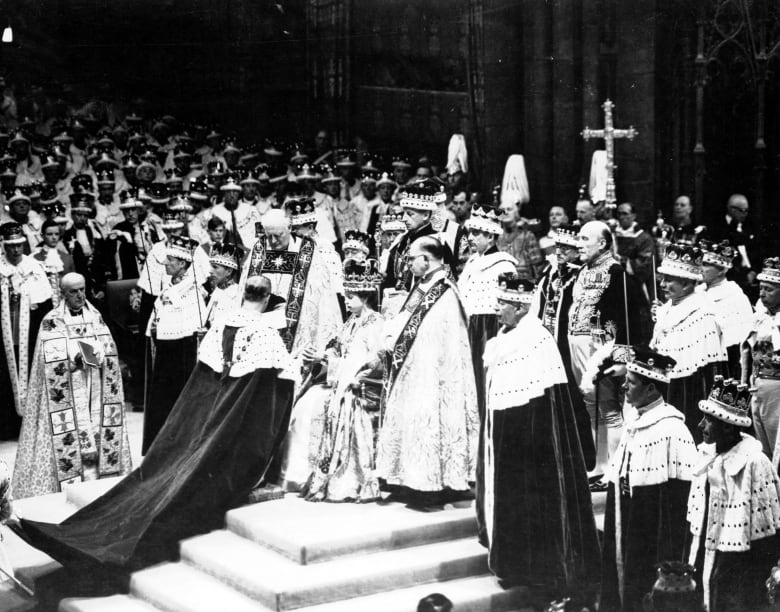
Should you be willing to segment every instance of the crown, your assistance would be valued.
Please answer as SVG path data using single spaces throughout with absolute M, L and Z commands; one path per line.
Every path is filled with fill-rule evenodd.
M 730 245 L 728 240 L 724 240 L 718 243 L 703 239 L 701 239 L 698 244 L 703 253 L 702 264 L 708 264 L 715 265 L 722 268 L 730 269 L 737 254 L 736 249 Z
M 226 179 L 224 183 L 220 187 L 220 191 L 243 191 L 240 185 L 237 181 L 235 176 L 229 175 Z
M 568 225 L 560 225 L 554 232 L 554 240 L 556 244 L 574 247 L 576 248 L 580 246 L 579 233 L 579 227 L 570 224 Z
M 205 176 L 201 176 L 192 180 L 189 185 L 189 197 L 194 199 L 207 200 L 211 186 Z
M 217 243 L 212 246 L 209 256 L 210 263 L 223 266 L 234 270 L 238 270 L 241 261 L 243 257 L 244 251 L 240 246 L 230 243 Z
M 626 364 L 626 369 L 639 375 L 667 384 L 670 382 L 670 375 L 677 362 L 672 358 L 654 351 L 645 345 L 635 345 L 630 348 L 629 355 Z
M 91 176 L 84 174 L 78 174 L 71 179 L 71 185 L 74 190 L 84 190 L 91 191 L 93 188 L 93 182 Z
M 380 228 L 382 232 L 386 232 L 399 231 L 404 232 L 408 230 L 403 220 L 403 213 L 391 213 L 393 212 L 383 215 L 380 222 Z
M 696 583 L 693 577 L 695 573 L 695 568 L 687 563 L 676 561 L 668 561 L 657 565 L 657 578 L 653 588 L 653 592 L 675 593 L 690 592 L 694 592 L 696 588 Z
M 699 408 L 704 412 L 724 422 L 741 427 L 748 427 L 753 423 L 749 413 L 751 395 L 747 385 L 741 383 L 735 379 L 725 379 L 720 375 L 716 375 L 708 398 L 699 402 Z
M 178 258 L 191 263 L 193 260 L 194 251 L 198 247 L 199 243 L 195 240 L 188 237 L 172 235 L 168 239 L 166 250 L 166 254 L 169 256 Z
M 344 286 L 345 292 L 358 293 L 375 293 L 382 281 L 382 276 L 378 271 L 377 261 L 373 260 L 367 260 L 363 262 L 359 262 L 349 259 L 344 263 Z
M 438 209 L 438 205 L 446 200 L 446 194 L 442 183 L 433 179 L 425 179 L 408 184 L 402 188 L 400 195 L 400 205 L 405 208 L 434 212 Z
M 193 209 L 187 198 L 180 194 L 171 199 L 168 205 L 168 210 L 176 212 L 191 212 Z
M 107 185 L 116 183 L 113 170 L 101 170 L 96 173 L 98 185 Z
M 0 225 L 0 235 L 4 244 L 22 244 L 28 241 L 24 234 L 21 224 L 14 222 L 8 222 Z
M 340 175 L 336 174 L 333 169 L 329 166 L 325 164 L 318 169 L 317 174 L 319 174 L 321 182 L 325 183 L 328 182 L 337 182 L 341 181 Z
M 143 203 L 138 198 L 138 190 L 132 189 L 133 188 L 121 191 L 119 195 L 120 201 L 119 208 L 122 209 L 143 208 Z
M 352 167 L 356 165 L 356 158 L 357 154 L 355 149 L 344 149 L 337 152 L 336 159 L 337 157 L 336 166 L 341 167 Z
M 524 279 L 517 278 L 514 273 L 504 273 L 498 276 L 498 293 L 497 297 L 499 301 L 508 302 L 518 304 L 531 304 L 533 297 L 535 288 L 533 283 Z
M 483 207 L 479 205 L 472 206 L 470 217 L 465 221 L 464 226 L 466 230 L 473 230 L 480 231 L 495 235 L 501 235 L 503 232 L 498 215 L 495 208 L 491 207 Z
M 389 172 L 382 172 L 380 176 L 377 180 L 377 186 L 385 184 L 391 185 L 395 187 L 397 186 L 397 183 Z
M 293 197 L 286 200 L 285 204 L 285 208 L 291 220 L 292 227 L 313 223 L 317 223 L 316 211 L 313 198 L 305 197 Z
M 69 195 L 71 204 L 70 208 L 70 212 L 91 214 L 93 211 L 92 205 L 94 201 L 94 195 L 86 192 L 75 192 Z
M 242 172 L 241 176 L 240 185 L 249 184 L 259 184 L 260 181 L 255 170 L 249 169 Z
M 404 155 L 397 155 L 393 157 L 391 165 L 395 168 L 410 168 L 411 166 L 408 156 Z
M 58 200 L 58 194 L 57 190 L 55 186 L 46 184 L 42 186 L 41 191 L 41 201 L 43 206 L 51 204 L 55 204 Z
M 369 251 L 370 236 L 368 234 L 355 230 L 347 230 L 345 233 L 345 240 L 343 244 L 343 250 L 352 249 L 361 251 L 368 255 Z
M 322 169 L 318 166 L 307 163 L 303 163 L 296 166 L 295 175 L 295 180 L 316 180 L 320 178 Z M 324 169 L 329 169 L 326 165 Z
M 17 186 L 17 187 L 5 193 L 6 200 L 9 204 L 21 200 L 25 201 L 29 203 L 30 199 L 27 193 L 22 188 Z
M 757 277 L 757 280 L 776 284 L 780 284 L 780 257 L 772 257 L 764 260 L 763 268 L 761 272 Z
M 161 229 L 168 230 L 181 229 L 184 227 L 184 223 L 176 212 L 172 211 L 166 211 L 161 215 L 162 219 L 162 223 L 160 225 Z
M 701 249 L 696 246 L 678 243 L 676 244 L 670 244 L 666 250 L 663 261 L 658 269 L 659 273 L 674 277 L 697 281 L 702 281 L 701 268 L 703 256 Z

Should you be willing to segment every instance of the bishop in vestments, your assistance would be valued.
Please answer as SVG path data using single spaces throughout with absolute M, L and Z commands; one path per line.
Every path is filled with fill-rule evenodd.
M 85 298 L 85 278 L 75 272 L 62 277 L 63 301 L 43 318 L 38 335 L 13 476 L 13 494 L 16 499 L 59 492 L 64 484 L 126 474 L 132 468 L 124 416 L 124 396 L 116 345 L 101 315 Z

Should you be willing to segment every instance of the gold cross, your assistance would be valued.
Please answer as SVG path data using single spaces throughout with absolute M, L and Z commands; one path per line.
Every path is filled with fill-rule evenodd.
M 616 204 L 614 174 L 614 170 L 616 167 L 614 163 L 614 139 L 625 138 L 632 140 L 639 133 L 631 126 L 627 129 L 616 129 L 613 125 L 612 111 L 615 105 L 611 100 L 607 99 L 602 106 L 605 116 L 603 129 L 596 130 L 590 129 L 586 126 L 581 133 L 582 137 L 587 141 L 591 138 L 600 138 L 605 140 L 605 145 L 607 157 L 607 162 L 606 166 L 607 172 L 606 206 L 612 209 Z

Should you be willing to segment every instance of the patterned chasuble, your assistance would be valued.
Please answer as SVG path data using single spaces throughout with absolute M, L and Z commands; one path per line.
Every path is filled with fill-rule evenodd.
M 395 344 L 392 354 L 388 356 L 387 370 L 388 374 L 384 384 L 382 403 L 382 412 L 398 375 L 406 360 L 416 338 L 418 330 L 422 322 L 433 306 L 451 285 L 447 279 L 442 279 L 437 282 L 420 298 L 399 337 Z M 407 301 L 406 308 L 410 305 Z M 409 300 L 413 299 L 411 295 Z
M 83 480 L 82 454 L 97 455 L 98 475 L 102 477 L 121 473 L 121 448 L 124 437 L 124 412 L 122 386 L 116 345 L 108 329 L 98 314 L 94 320 L 81 323 L 67 324 L 63 317 L 51 313 L 42 323 L 39 340 L 42 344 L 45 391 L 52 436 L 53 460 L 56 465 L 56 477 L 61 490 L 63 484 Z M 105 358 L 102 368 L 94 369 L 86 385 L 71 374 L 68 353 L 68 342 L 74 342 L 79 338 L 95 340 L 103 345 Z M 74 397 L 87 402 L 97 395 L 100 406 L 99 422 L 92 428 L 87 424 L 79 422 Z
M 266 250 L 266 236 L 260 236 L 254 245 L 249 266 L 248 277 L 260 274 L 292 274 L 292 280 L 288 292 L 285 313 L 287 321 L 287 327 L 280 332 L 283 340 L 288 351 L 292 351 L 294 341 L 300 317 L 305 288 L 315 249 L 315 242 L 303 236 L 299 252 Z

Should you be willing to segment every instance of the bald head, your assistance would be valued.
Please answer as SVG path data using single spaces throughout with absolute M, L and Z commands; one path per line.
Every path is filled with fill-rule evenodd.
M 64 291 L 79 285 L 83 288 L 85 285 L 85 277 L 79 273 L 71 272 L 63 275 L 60 282 L 61 289 Z
M 266 276 L 260 275 L 248 277 L 244 291 L 244 299 L 249 302 L 258 302 L 268 298 L 271 293 L 271 282 Z
M 612 244 L 612 235 L 609 226 L 605 223 L 601 221 L 590 221 L 582 226 L 579 233 L 580 245 L 580 259 L 585 263 L 591 263 L 603 253 L 609 250 Z
M 85 285 L 85 279 L 81 274 L 75 273 L 67 273 L 62 277 L 60 285 L 63 300 L 70 311 L 77 313 L 82 310 L 86 302 Z

